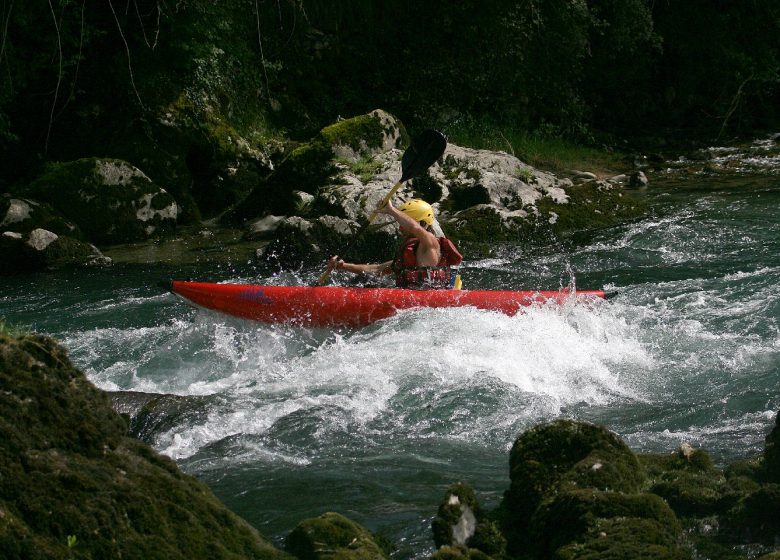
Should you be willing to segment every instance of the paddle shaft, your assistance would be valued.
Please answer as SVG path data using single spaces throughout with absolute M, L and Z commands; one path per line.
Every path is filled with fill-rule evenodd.
M 398 181 L 383 199 L 378 208 L 382 208 L 387 205 L 392 198 L 402 185 L 404 181 Z M 360 236 L 367 227 L 371 224 L 378 214 L 378 209 L 375 209 L 369 216 L 366 224 L 357 232 L 353 238 L 353 240 Z M 329 264 L 325 271 L 319 276 L 318 284 L 321 286 L 325 284 L 331 274 L 333 269 L 333 265 Z M 352 242 L 345 250 L 347 253 L 352 244 Z

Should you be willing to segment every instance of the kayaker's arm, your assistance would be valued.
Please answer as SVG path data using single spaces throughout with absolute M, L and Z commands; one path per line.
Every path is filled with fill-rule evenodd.
M 392 273 L 392 260 L 383 263 L 367 264 L 348 263 L 341 259 L 336 255 L 330 259 L 329 266 L 334 270 L 344 270 L 344 271 L 356 274 L 366 274 L 378 276 L 383 276 Z
M 410 216 L 394 207 L 391 202 L 377 210 L 392 217 L 398 222 L 401 233 L 407 238 L 417 238 L 419 242 L 416 255 L 418 266 L 436 266 L 440 259 L 441 250 L 439 242 L 435 235 Z

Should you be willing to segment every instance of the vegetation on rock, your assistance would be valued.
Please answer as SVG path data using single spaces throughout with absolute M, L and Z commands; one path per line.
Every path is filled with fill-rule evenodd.
M 283 558 L 287 556 L 267 543 L 255 530 L 220 504 L 204 484 L 180 472 L 174 462 L 127 435 L 127 424 L 112 408 L 108 396 L 94 387 L 71 363 L 65 351 L 51 339 L 33 334 L 12 333 L 0 328 L 0 556 L 8 559 L 47 558 Z

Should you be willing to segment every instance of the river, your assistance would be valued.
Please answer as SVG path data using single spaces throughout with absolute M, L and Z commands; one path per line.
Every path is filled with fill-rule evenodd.
M 220 499 L 279 545 L 300 519 L 335 510 L 394 541 L 397 558 L 423 557 L 433 551 L 430 524 L 449 484 L 462 480 L 473 485 L 483 506 L 495 507 L 508 486 L 508 451 L 518 433 L 540 422 L 563 417 L 602 423 L 617 433 L 637 452 L 671 452 L 684 441 L 708 451 L 719 465 L 760 452 L 780 405 L 780 180 L 774 168 L 740 170 L 730 163 L 731 174 L 659 172 L 643 193 L 651 212 L 641 221 L 550 244 L 530 252 L 519 247 L 502 246 L 493 258 L 466 262 L 462 272 L 466 287 L 493 288 L 605 288 L 619 292 L 616 298 L 594 306 L 538 307 L 513 317 L 469 309 L 410 311 L 360 330 L 308 329 L 260 325 L 194 309 L 157 287 L 156 281 L 170 277 L 283 284 L 314 281 L 320 269 L 277 275 L 216 246 L 194 261 L 176 264 L 120 262 L 112 268 L 0 278 L 0 313 L 8 321 L 50 334 L 63 342 L 75 363 L 101 389 L 175 394 L 189 397 L 149 439 L 157 450 L 174 458 L 183 470 L 206 481 Z M 731 158 L 727 150 L 712 158 Z

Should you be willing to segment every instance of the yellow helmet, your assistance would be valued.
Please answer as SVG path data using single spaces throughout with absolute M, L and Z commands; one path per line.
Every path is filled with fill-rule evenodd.
M 424 222 L 428 225 L 432 225 L 434 221 L 434 211 L 430 204 L 420 199 L 412 199 L 399 206 L 398 210 L 406 214 L 418 222 Z

